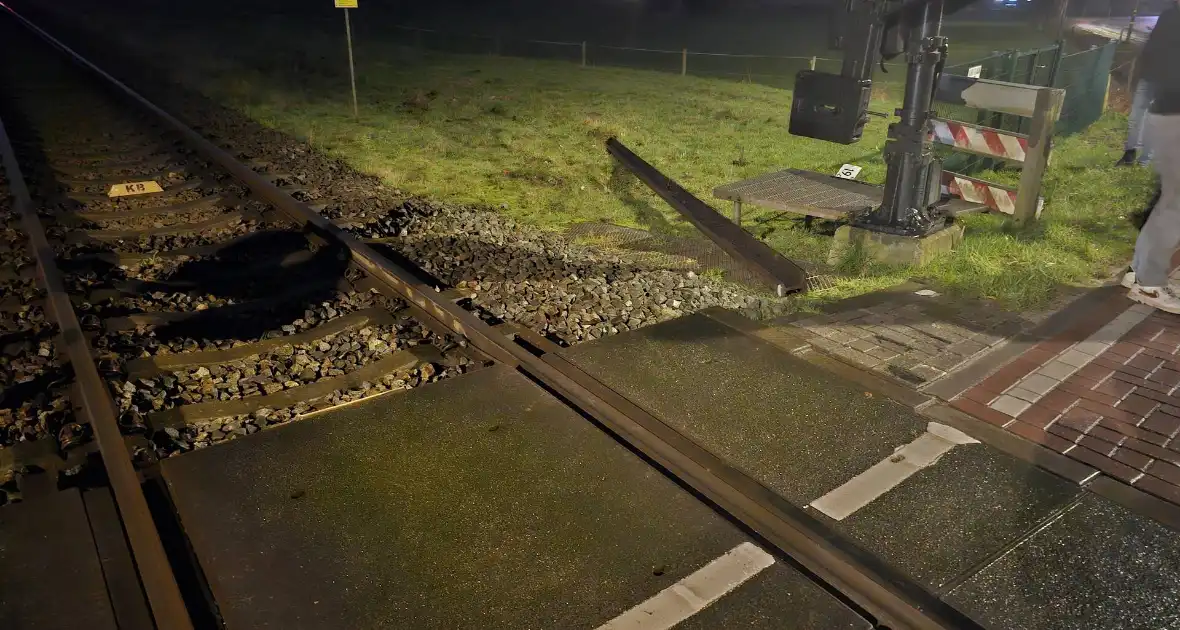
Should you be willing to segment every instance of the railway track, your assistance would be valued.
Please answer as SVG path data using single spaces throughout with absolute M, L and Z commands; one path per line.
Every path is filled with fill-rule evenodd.
M 225 152 L 17 15 L 4 13 L 0 28 L 15 45 L 42 51 L 2 65 L 0 77 L 9 95 L 0 107 L 6 132 L 0 139 L 6 173 L 3 241 L 4 376 L 17 385 L 5 389 L 2 443 L 12 473 L 2 485 L 8 500 L 29 499 L 65 486 L 109 485 L 157 628 L 189 628 L 192 600 L 186 604 L 160 534 L 140 483 L 154 476 L 159 460 L 248 435 L 300 416 L 498 364 L 521 372 L 692 490 L 880 628 L 974 628 L 970 620 L 837 536 L 806 513 L 777 499 L 764 487 L 551 351 L 554 342 L 525 327 L 499 322 L 493 309 L 480 309 L 467 295 L 403 261 L 397 262 L 317 212 L 302 197 L 299 179 Z
M 249 433 L 301 414 L 456 374 L 480 362 L 447 331 L 433 332 L 414 317 L 405 301 L 390 288 L 374 284 L 353 262 L 349 250 L 317 236 L 258 198 L 226 172 L 181 145 L 174 134 L 141 120 L 99 90 L 74 91 L 78 70 L 51 57 L 33 64 L 7 64 L 4 78 L 13 95 L 6 104 L 13 148 L 53 251 L 57 268 L 113 401 L 122 432 L 140 437 L 136 446 L 145 462 Z M 70 384 L 53 341 L 58 332 L 42 319 L 32 278 L 33 260 L 20 256 L 19 235 L 10 225 L 6 237 L 11 249 L 9 294 L 14 319 L 8 367 L 17 386 L 5 395 L 13 414 L 4 443 L 57 439 L 61 447 L 85 440 L 87 431 L 67 419 L 64 392 Z M 259 176 L 286 196 L 299 191 L 298 184 L 260 168 Z M 159 191 L 136 194 L 135 188 Z

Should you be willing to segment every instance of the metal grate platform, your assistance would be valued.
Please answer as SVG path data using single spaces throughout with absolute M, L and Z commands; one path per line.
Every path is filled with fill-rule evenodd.
M 865 211 L 881 203 L 882 187 L 833 177 L 799 169 L 789 169 L 718 187 L 714 191 L 714 197 L 742 204 L 750 204 L 772 209 L 833 220 L 843 220 L 851 213 Z
M 789 169 L 718 187 L 714 191 L 715 198 L 732 201 L 735 205 L 735 220 L 740 222 L 741 204 L 749 204 L 785 212 L 837 221 L 847 221 L 851 215 L 869 210 L 882 204 L 884 187 L 799 169 Z M 955 217 L 970 213 L 987 211 L 987 205 L 953 197 L 947 202 L 946 212 Z

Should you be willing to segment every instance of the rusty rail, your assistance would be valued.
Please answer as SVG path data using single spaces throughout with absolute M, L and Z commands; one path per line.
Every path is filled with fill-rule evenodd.
M 556 354 L 537 356 L 457 304 L 440 298 L 433 287 L 393 263 L 263 177 L 15 12 L 10 11 L 21 23 L 178 132 L 197 152 L 230 172 L 258 197 L 309 231 L 348 247 L 360 268 L 469 341 L 471 345 L 497 361 L 512 366 L 559 395 L 754 532 L 783 555 L 792 558 L 891 630 L 983 630 L 978 624 L 827 527 L 801 509 L 787 503 L 765 487 Z
M 800 266 L 776 252 L 765 243 L 746 232 L 738 225 L 726 219 L 705 203 L 638 156 L 615 138 L 606 141 L 607 150 L 618 162 L 633 173 L 653 191 L 734 259 L 746 265 L 763 276 L 776 288 L 779 296 L 806 290 L 807 286 L 807 273 Z
M 77 399 L 73 401 L 93 431 L 127 536 L 157 627 L 179 630 L 192 629 L 192 623 L 158 533 L 116 419 L 114 402 L 96 366 L 89 343 L 84 335 L 56 264 L 54 251 L 47 238 L 21 171 L 5 128 L 0 120 L 0 155 L 12 193 L 15 209 L 20 216 L 31 254 L 36 261 L 38 277 L 45 291 L 48 316 L 59 326 L 59 335 L 75 375 Z

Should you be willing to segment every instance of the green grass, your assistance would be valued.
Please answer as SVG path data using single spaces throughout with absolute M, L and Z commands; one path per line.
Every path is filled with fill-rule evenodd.
M 755 85 L 629 70 L 578 67 L 558 62 L 482 57 L 445 56 L 368 68 L 362 87 L 362 119 L 351 121 L 343 92 L 275 90 L 260 77 L 210 78 L 205 89 L 267 124 L 295 134 L 406 191 L 445 200 L 489 206 L 516 219 L 557 231 L 579 221 L 605 221 L 678 234 L 690 229 L 638 181 L 617 171 L 601 145 L 606 138 L 616 135 L 640 155 L 705 200 L 714 186 L 789 166 L 832 172 L 844 161 L 864 166 L 863 180 L 882 182 L 884 125 L 876 122 L 859 145 L 847 147 L 790 136 L 786 131 L 791 94 Z M 1064 287 L 1092 283 L 1129 256 L 1134 234 L 1122 217 L 1145 201 L 1149 182 L 1146 173 L 1112 168 L 1123 119 L 1112 115 L 1083 134 L 1061 140 L 1047 183 L 1045 221 L 1023 234 L 1007 230 L 998 216 L 967 218 L 968 238 L 963 248 L 948 258 L 922 270 L 884 268 L 861 261 L 845 261 L 838 270 L 844 280 L 823 296 L 829 298 L 876 290 L 914 276 L 964 296 L 992 298 L 1012 308 L 1028 309 L 1046 306 Z M 746 214 L 775 247 L 792 257 L 819 262 L 826 258 L 827 238 L 783 221 L 759 223 L 769 215 L 755 210 Z M 984 177 L 1014 182 L 1012 173 L 998 173 Z
M 861 143 L 844 147 L 787 134 L 791 92 L 753 84 L 636 70 L 579 67 L 565 62 L 479 56 L 421 54 L 395 46 L 368 47 L 358 76 L 362 116 L 351 118 L 346 77 L 330 65 L 307 72 L 259 52 L 267 46 L 254 38 L 243 51 L 217 59 L 186 60 L 183 40 L 175 37 L 172 63 L 207 94 L 265 124 L 290 133 L 411 194 L 487 207 L 521 221 L 556 231 L 581 221 L 604 221 L 669 233 L 690 233 L 692 229 L 634 178 L 619 172 L 603 148 L 603 140 L 613 136 L 707 202 L 714 186 L 792 166 L 833 173 L 845 161 L 864 167 L 863 180 L 880 183 L 885 176 L 881 152 L 886 123 L 874 120 Z M 1045 217 L 1034 229 L 1014 233 L 996 216 L 968 217 L 966 243 L 958 252 L 923 269 L 888 268 L 853 257 L 840 263 L 838 286 L 807 298 L 825 300 L 883 289 L 913 277 L 960 296 L 993 299 L 1012 309 L 1042 309 L 1069 287 L 1092 284 L 1129 258 L 1135 233 L 1123 217 L 1147 201 L 1151 176 L 1141 170 L 1113 169 L 1124 118 L 1111 115 L 1084 133 L 1059 141 L 1047 183 Z M 797 223 L 748 208 L 752 229 L 789 257 L 822 264 L 830 237 L 802 229 Z M 892 110 L 899 95 L 886 86 L 873 106 L 880 111 Z M 983 176 L 1015 182 L 1013 172 Z
M 795 164 L 832 172 L 844 162 L 872 154 L 870 172 L 882 169 L 878 154 L 884 138 L 884 125 L 874 127 L 860 146 L 842 147 L 787 135 L 790 93 L 741 83 L 610 68 L 582 68 L 566 63 L 505 58 L 442 56 L 415 63 L 394 61 L 367 68 L 361 86 L 361 119 L 354 122 L 343 90 L 275 90 L 260 76 L 216 77 L 206 81 L 206 90 L 266 124 L 291 132 L 406 191 L 447 200 L 501 208 L 507 215 L 555 230 L 580 221 L 607 221 L 665 231 L 682 230 L 671 211 L 632 178 L 621 176 L 605 151 L 603 142 L 613 135 L 689 189 L 705 196 L 713 186 Z

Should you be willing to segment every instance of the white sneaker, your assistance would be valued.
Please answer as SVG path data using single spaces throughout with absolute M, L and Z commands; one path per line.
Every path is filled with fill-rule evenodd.
M 1136 283 L 1136 273 L 1132 270 L 1128 270 L 1123 276 L 1121 281 L 1121 285 L 1126 288 L 1131 289 L 1135 287 Z
M 1169 287 L 1147 287 L 1136 285 L 1129 291 L 1128 296 L 1131 300 L 1139 302 L 1165 312 L 1176 314 L 1180 314 L 1180 300 Z
M 1137 278 L 1135 272 L 1129 270 L 1122 276 L 1121 285 L 1126 288 L 1133 289 L 1137 284 Z M 1168 285 L 1169 290 L 1176 295 L 1180 295 L 1180 283 L 1173 279 L 1170 279 Z

